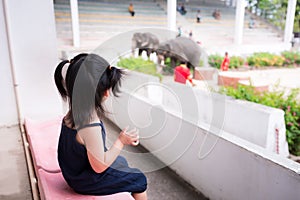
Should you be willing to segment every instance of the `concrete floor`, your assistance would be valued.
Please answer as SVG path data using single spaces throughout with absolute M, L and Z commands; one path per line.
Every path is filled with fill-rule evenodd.
M 17 125 L 10 127 L 4 127 L 0 128 L 0 163 L 1 161 L 0 170 L 0 200 L 33 200 L 32 196 L 27 167 L 24 151 L 22 139 L 19 127 Z M 150 165 L 152 169 L 158 169 L 156 170 L 149 170 L 145 172 L 148 182 L 148 200 L 204 200 L 206 198 L 178 176 L 172 171 L 152 155 L 146 157 L 134 155 L 147 153 L 146 149 L 139 145 L 138 147 L 127 146 L 122 153 L 127 159 L 131 167 L 146 166 L 141 168 L 147 169 Z M 111 121 L 104 119 L 103 121 L 105 125 L 107 134 L 107 139 L 108 147 L 116 138 L 120 131 Z M 132 152 L 129 155 L 128 152 Z
M 126 146 L 121 154 L 125 156 L 129 163 L 130 167 L 137 167 L 144 171 L 148 181 L 148 199 L 151 200 L 204 200 L 206 199 L 201 193 L 197 191 L 191 186 L 183 180 L 167 167 L 164 167 L 163 163 L 153 156 L 135 156 L 139 154 L 147 153 L 147 150 L 140 145 L 136 147 Z M 117 137 L 120 131 L 121 130 L 110 121 L 106 119 L 103 122 L 105 126 L 107 134 L 107 141 L 108 145 L 114 141 Z M 158 169 L 156 170 L 148 170 L 150 169 Z M 131 153 L 125 153 L 129 151 Z
M 28 173 L 26 161 L 24 151 L 22 139 L 20 130 L 18 125 L 10 127 L 0 127 L 0 163 L 0 200 L 31 200 L 32 198 L 31 190 Z

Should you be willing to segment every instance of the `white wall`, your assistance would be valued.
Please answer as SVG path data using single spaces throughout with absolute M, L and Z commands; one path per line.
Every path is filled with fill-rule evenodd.
M 299 171 L 300 165 L 295 162 L 268 152 L 262 148 L 240 139 L 228 133 L 224 132 L 218 136 L 211 133 L 207 133 L 205 129 L 199 128 L 199 131 L 193 143 L 188 149 L 183 156 L 170 166 L 174 170 L 182 177 L 211 199 L 237 200 L 268 199 L 276 200 L 287 199 L 298 199 L 300 195 L 300 180 Z M 209 152 L 206 156 L 198 157 L 200 149 L 204 153 Z M 212 149 L 210 145 L 217 141 Z M 201 146 L 198 144 L 203 144 L 203 140 L 205 145 Z
M 277 153 L 276 147 L 278 142 L 278 153 L 283 156 L 287 157 L 289 155 L 288 146 L 286 139 L 286 133 L 284 117 L 284 112 L 281 110 L 245 101 L 238 100 L 215 93 L 209 91 L 205 91 L 197 88 L 187 87 L 183 84 L 173 83 L 160 84 L 158 78 L 135 72 L 130 72 L 124 82 L 122 88 L 132 96 L 141 98 L 142 97 L 150 101 L 157 107 L 161 107 L 169 112 L 179 114 L 183 119 L 187 119 L 191 122 L 198 124 L 204 123 L 209 124 L 209 128 L 228 132 L 232 134 L 264 148 L 271 152 Z M 131 103 L 134 98 L 129 98 L 127 104 L 128 109 Z M 277 140 L 277 135 L 276 129 L 278 129 L 278 141 Z M 127 113 L 131 111 L 129 109 Z
M 289 155 L 288 146 L 286 139 L 286 133 L 284 117 L 284 111 L 245 101 L 237 100 L 215 93 L 185 86 L 185 85 L 173 83 L 169 83 L 157 88 L 163 91 L 163 97 L 162 104 L 164 108 L 174 112 L 175 111 L 181 113 L 184 118 L 189 118 L 190 121 L 196 123 L 205 123 L 210 125 L 210 129 L 216 129 L 226 131 L 248 141 L 265 148 L 271 152 L 276 152 L 276 133 L 275 129 L 279 130 L 278 136 L 279 150 L 279 154 L 286 157 Z
M 12 58 L 16 74 L 16 78 L 18 85 L 21 113 L 23 117 L 28 117 L 37 119 L 48 118 L 56 116 L 62 112 L 62 105 L 54 84 L 54 80 L 53 76 L 55 68 L 58 63 L 55 23 L 53 1 L 27 0 L 28 1 L 10 0 L 4 0 L 3 2 L 6 15 L 5 19 L 7 24 L 10 41 L 10 47 L 11 51 L 9 53 L 7 48 L 3 50 L 5 57 L 11 56 Z M 5 60 L 6 76 L 10 75 L 10 64 Z M 1 41 L 7 42 L 7 35 L 1 35 Z M 11 101 L 8 107 L 15 106 L 15 102 Z M 11 85 L 8 91 L 12 92 Z M 4 10 L 1 10 L 1 16 Z M 3 30 L 1 22 L 1 31 Z M 1 120 L 1 123 L 7 123 Z M 5 102 L 9 102 L 8 98 Z M 10 82 L 7 84 L 11 84 L 11 79 Z
M 127 125 L 139 127 L 140 131 L 140 143 L 172 169 L 180 176 L 204 194 L 211 199 L 226 199 L 230 200 L 251 199 L 297 199 L 300 195 L 300 166 L 299 164 L 284 157 L 271 152 L 260 146 L 225 131 L 219 127 L 223 115 L 227 116 L 227 110 L 224 114 L 219 110 L 216 114 L 221 116 L 221 118 L 208 116 L 207 119 L 216 119 L 218 122 L 208 122 L 194 120 L 194 116 L 198 114 L 197 106 L 191 106 L 193 103 L 193 96 L 184 106 L 182 102 L 181 110 L 171 109 L 148 98 L 124 89 L 122 95 L 118 98 L 111 98 L 106 103 L 107 109 L 112 112 L 108 117 L 117 125 L 122 129 Z M 220 101 L 224 101 L 227 109 L 226 99 L 216 96 L 216 100 L 214 105 L 219 104 L 216 108 L 220 108 L 224 105 Z M 268 120 L 264 123 L 269 123 L 269 117 L 264 117 L 262 113 L 263 117 L 258 120 Z M 247 129 L 256 128 L 247 126 Z M 174 100 L 172 105 L 177 105 Z M 209 104 L 205 104 L 209 110 Z
M 0 115 L 0 126 L 16 124 L 18 123 L 18 118 L 17 114 L 16 103 L 13 88 L 13 83 L 10 68 L 10 63 L 9 56 L 7 39 L 5 23 L 3 9 L 3 1 L 0 1 L 0 39 L 1 43 L 0 48 L 0 93 L 1 91 L 0 106 L 1 110 Z

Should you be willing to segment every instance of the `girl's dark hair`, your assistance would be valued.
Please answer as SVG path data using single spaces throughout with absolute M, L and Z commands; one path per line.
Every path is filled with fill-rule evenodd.
M 64 65 L 70 61 L 67 60 L 65 60 L 60 63 L 59 64 L 56 68 L 54 76 L 55 82 L 59 92 L 64 100 L 66 100 L 67 96 L 67 93 L 63 85 L 63 83 L 62 70 Z
M 65 60 L 59 63 L 55 71 L 54 77 L 56 85 L 60 94 L 64 100 L 68 99 L 69 103 L 69 112 L 66 117 L 69 122 L 71 123 L 73 128 L 77 128 L 89 123 L 92 119 L 94 110 L 96 110 L 99 118 L 103 116 L 105 112 L 102 103 L 104 95 L 107 90 L 112 89 L 113 95 L 118 96 L 119 88 L 121 82 L 121 78 L 124 73 L 122 70 L 112 66 L 103 58 L 95 54 L 79 54 L 69 61 Z M 65 81 L 61 73 L 64 65 L 69 62 L 70 63 L 66 74 Z

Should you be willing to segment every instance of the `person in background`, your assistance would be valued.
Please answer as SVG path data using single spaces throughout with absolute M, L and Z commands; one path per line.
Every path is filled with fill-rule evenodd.
M 187 83 L 187 79 L 191 84 L 193 86 L 195 86 L 195 84 L 192 79 L 192 76 L 188 67 L 187 66 L 186 62 L 184 62 L 182 61 L 180 65 L 176 67 L 175 66 L 174 73 L 174 81 L 180 83 L 185 84 Z
M 96 54 L 88 54 L 82 53 L 70 60 L 64 60 L 58 64 L 54 76 L 56 86 L 62 98 L 68 102 L 69 106 L 69 110 L 62 120 L 61 130 L 58 145 L 58 162 L 63 176 L 67 183 L 75 192 L 86 195 L 108 195 L 121 192 L 129 192 L 133 196 L 135 200 L 147 200 L 147 180 L 144 174 L 138 169 L 129 167 L 126 159 L 120 155 L 122 149 L 127 145 L 137 146 L 139 142 L 139 134 L 136 128 L 129 130 L 127 126 L 120 133 L 117 138 L 109 148 L 106 147 L 106 132 L 104 124 L 102 120 L 107 112 L 104 108 L 104 103 L 112 93 L 115 97 L 119 92 L 120 81 L 125 73 L 121 69 L 111 66 L 105 59 Z
M 128 9 L 128 10 L 132 17 L 134 17 L 135 13 L 134 8 L 132 3 L 130 3 Z
M 249 22 L 249 27 L 250 29 L 255 28 L 255 21 L 253 17 L 251 15 Z
M 219 9 L 215 9 L 213 13 L 212 12 L 212 16 L 217 20 L 220 20 L 221 18 L 221 14 Z
M 228 54 L 228 52 L 225 52 L 225 56 L 222 63 L 220 69 L 221 67 L 221 71 L 228 71 L 229 67 L 230 61 Z
M 196 21 L 197 23 L 201 23 L 201 12 L 202 11 L 198 10 L 196 16 Z
M 176 36 L 177 37 L 181 37 L 182 35 L 182 30 L 181 26 L 178 26 L 178 30 L 177 28 L 178 32 Z
M 180 2 L 177 6 L 177 11 L 180 12 L 182 5 Z
M 181 15 L 185 15 L 187 12 L 183 3 L 179 5 L 177 9 L 177 10 Z
M 189 35 L 189 39 L 193 39 L 193 32 L 194 31 L 190 30 Z

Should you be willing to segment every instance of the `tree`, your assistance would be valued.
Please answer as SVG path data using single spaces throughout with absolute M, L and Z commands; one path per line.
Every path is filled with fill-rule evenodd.
M 296 11 L 295 15 L 294 28 L 294 32 L 300 32 L 300 0 L 297 0 Z
M 251 12 L 253 12 L 257 15 L 261 15 L 265 18 L 269 20 L 270 22 L 276 26 L 281 29 L 283 29 L 285 24 L 286 15 L 288 4 L 288 0 L 248 0 Z M 294 25 L 294 32 L 300 32 L 300 0 L 297 0 L 295 16 Z

